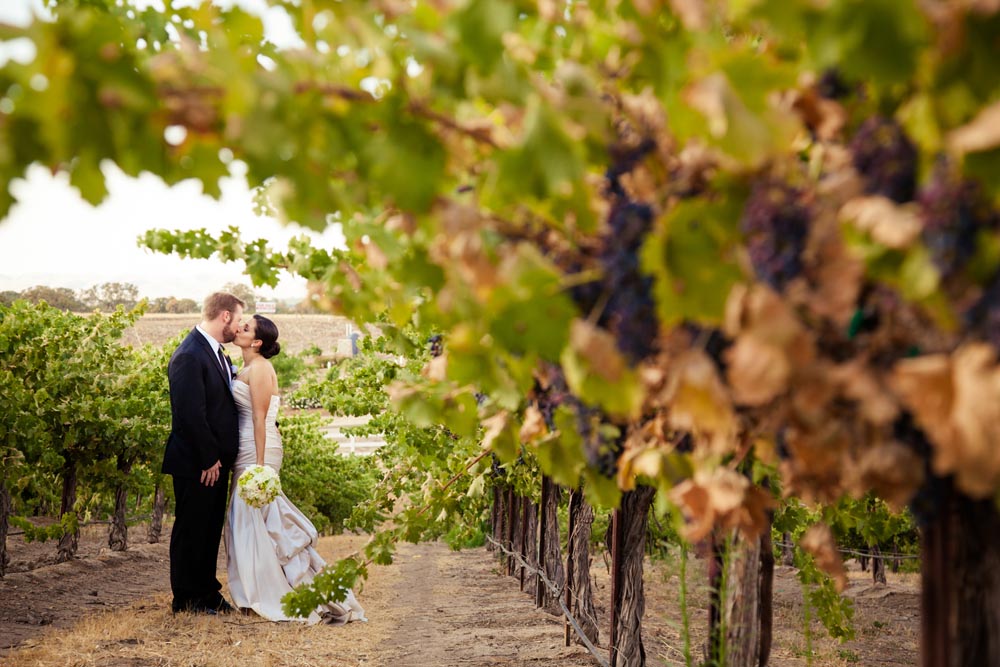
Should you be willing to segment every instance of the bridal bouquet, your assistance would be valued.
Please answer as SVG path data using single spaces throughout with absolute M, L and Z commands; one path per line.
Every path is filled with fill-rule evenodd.
M 274 469 L 267 466 L 255 465 L 248 468 L 237 480 L 238 493 L 247 505 L 256 508 L 262 507 L 273 501 L 281 491 L 281 486 L 278 474 Z

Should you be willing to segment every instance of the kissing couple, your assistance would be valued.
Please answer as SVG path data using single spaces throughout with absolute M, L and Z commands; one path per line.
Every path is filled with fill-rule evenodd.
M 213 614 L 233 612 L 234 608 L 222 595 L 216 569 L 219 546 L 225 526 L 228 584 L 233 603 L 244 613 L 252 611 L 268 620 L 343 623 L 366 620 L 364 611 L 350 589 L 344 602 L 321 605 L 306 620 L 284 614 L 280 599 L 297 585 L 309 582 L 326 565 L 315 549 L 318 534 L 312 523 L 280 492 L 274 500 L 260 508 L 251 507 L 238 495 L 236 481 L 246 469 L 259 464 L 280 472 L 284 452 L 276 421 L 280 401 L 276 373 L 269 359 L 279 353 L 278 329 L 272 320 L 258 315 L 243 321 L 244 302 L 232 294 L 217 291 L 205 299 L 201 321 L 174 351 L 168 366 L 172 425 L 161 470 L 172 476 L 176 503 L 175 520 L 170 539 L 170 576 L 173 611 Z M 230 342 L 242 351 L 243 365 L 238 372 L 221 347 Z

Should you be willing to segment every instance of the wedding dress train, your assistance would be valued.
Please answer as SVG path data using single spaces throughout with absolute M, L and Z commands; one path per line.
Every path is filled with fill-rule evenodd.
M 227 553 L 228 583 L 235 607 L 251 609 L 264 618 L 274 621 L 306 621 L 313 624 L 322 621 L 335 625 L 366 620 L 363 609 L 351 590 L 343 602 L 321 606 L 306 619 L 286 615 L 282 609 L 281 598 L 299 584 L 310 582 L 326 563 L 315 550 L 318 534 L 311 521 L 282 494 L 269 504 L 259 509 L 248 506 L 237 494 L 234 481 L 225 529 L 225 541 Z M 239 415 L 240 438 L 238 455 L 234 468 L 234 480 L 249 467 L 256 463 L 249 385 L 234 379 L 233 392 Z M 272 395 L 266 419 L 265 464 L 280 472 L 283 454 L 281 439 L 276 426 L 276 420 L 280 399 Z

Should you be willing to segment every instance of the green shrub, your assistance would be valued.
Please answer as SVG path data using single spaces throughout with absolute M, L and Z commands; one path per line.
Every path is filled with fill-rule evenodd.
M 284 448 L 284 459 L 281 472 L 282 488 L 291 501 L 310 518 L 320 531 L 337 533 L 343 530 L 345 521 L 350 517 L 354 506 L 371 497 L 375 485 L 380 476 L 371 457 L 340 456 L 336 443 L 324 437 L 321 430 L 322 419 L 314 414 L 280 418 L 280 427 Z
M 280 388 L 284 388 L 288 387 L 298 382 L 306 370 L 307 365 L 305 360 L 299 355 L 279 354 L 270 360 L 276 372 Z

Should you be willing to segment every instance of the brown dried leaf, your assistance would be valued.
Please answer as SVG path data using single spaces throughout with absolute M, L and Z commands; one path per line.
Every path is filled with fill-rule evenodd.
M 379 246 L 373 240 L 362 244 L 368 266 L 378 271 L 384 271 L 388 266 L 388 258 Z
M 833 368 L 831 372 L 831 378 L 839 387 L 841 395 L 858 403 L 859 412 L 871 423 L 877 425 L 886 425 L 894 421 L 899 413 L 898 405 L 889 391 L 878 380 L 865 363 L 859 359 Z
M 743 334 L 752 334 L 764 342 L 782 348 L 790 344 L 803 333 L 803 328 L 792 311 L 779 295 L 764 284 L 757 283 L 749 287 L 739 284 L 732 289 L 727 299 L 725 314 L 724 331 L 728 336 L 735 338 Z
M 733 346 L 726 351 L 727 371 L 727 378 L 733 391 L 733 398 L 739 404 L 755 406 L 764 405 L 786 391 L 791 373 L 791 367 L 788 357 L 780 348 L 766 343 L 754 336 L 745 335 L 739 337 Z
M 490 417 L 480 421 L 485 428 L 482 443 L 483 449 L 489 449 L 494 441 L 505 429 L 509 420 L 510 416 L 508 411 L 503 410 Z
M 838 553 L 836 543 L 831 529 L 825 524 L 817 524 L 806 530 L 800 541 L 801 547 L 815 557 L 818 567 L 833 578 L 837 592 L 841 594 L 848 584 L 846 570 Z
M 681 530 L 683 537 L 691 542 L 698 542 L 710 534 L 714 525 L 715 515 L 709 503 L 709 496 L 707 490 L 692 479 L 688 479 L 675 487 L 670 492 L 670 500 L 680 508 L 686 520 L 686 524 Z
M 656 479 L 660 476 L 664 462 L 662 449 L 653 447 L 645 447 L 625 452 L 619 460 L 617 480 L 619 488 L 625 491 L 633 490 L 636 486 L 636 476 L 641 475 Z
M 877 242 L 889 248 L 904 249 L 910 246 L 919 236 L 922 229 L 922 224 L 918 213 L 913 206 L 901 206 L 882 196 L 866 196 L 853 199 L 844 204 L 840 211 L 840 219 L 853 223 L 859 229 L 866 232 Z
M 847 113 L 843 106 L 835 101 L 821 97 L 814 88 L 810 87 L 795 92 L 790 102 L 792 107 L 801 117 L 805 125 L 813 130 L 818 138 L 823 141 L 830 141 L 836 138 L 840 133 L 847 121 Z
M 717 138 L 725 136 L 729 127 L 729 120 L 727 112 L 727 100 L 732 97 L 728 82 L 724 75 L 717 73 L 704 78 L 692 84 L 685 92 L 684 99 L 686 103 L 703 114 L 708 122 L 708 128 L 711 135 Z
M 395 381 L 386 386 L 386 392 L 391 402 L 395 404 L 400 402 L 418 393 L 416 388 L 402 381 Z
M 951 412 L 955 397 L 955 388 L 953 384 L 951 361 L 947 355 L 940 354 L 907 359 L 897 363 L 890 381 L 890 386 L 899 395 L 937 450 L 952 450 L 959 436 L 951 421 Z M 935 455 L 935 470 L 941 473 L 944 466 L 938 463 Z
M 704 30 L 708 24 L 708 9 L 704 0 L 670 0 L 670 4 L 673 10 L 677 15 L 686 29 L 692 31 L 697 31 Z
M 531 405 L 526 409 L 525 416 L 522 426 L 519 432 L 519 438 L 522 443 L 531 443 L 545 435 L 548 431 L 543 415 L 537 406 Z
M 584 320 L 578 318 L 572 322 L 570 332 L 570 343 L 574 350 L 587 360 L 590 367 L 595 373 L 608 382 L 614 383 L 619 381 L 627 366 L 625 361 L 618 349 L 614 337 L 606 331 Z
M 885 500 L 895 512 L 902 512 L 922 483 L 924 476 L 923 462 L 911 448 L 897 442 L 891 441 L 866 449 L 858 463 L 854 479 L 848 485 L 855 496 L 859 497 L 869 490 Z
M 689 350 L 671 362 L 670 374 L 662 395 L 664 404 L 669 405 L 669 424 L 676 429 L 690 432 L 707 441 L 711 452 L 717 454 L 730 453 L 734 448 L 738 426 L 729 395 L 718 375 L 714 363 L 702 350 Z
M 786 391 L 795 368 L 808 365 L 815 355 L 814 346 L 788 304 L 771 289 L 761 283 L 749 287 L 738 285 L 731 291 L 726 304 L 724 329 L 727 334 L 735 339 L 735 343 L 727 352 L 727 377 L 737 403 L 748 405 L 763 405 Z
M 967 124 L 952 131 L 948 135 L 946 141 L 950 149 L 959 153 L 965 153 L 985 151 L 1000 146 L 1000 102 L 996 102 L 981 110 L 974 119 Z
M 967 494 L 976 498 L 986 498 L 994 495 L 1000 482 L 1000 431 L 1000 373 L 993 348 L 987 344 L 975 343 L 962 346 L 950 356 L 938 355 L 903 361 L 897 364 L 893 377 L 893 387 L 910 409 L 932 443 L 933 449 L 932 468 L 937 475 L 954 474 L 957 485 Z
M 687 522 L 682 531 L 685 538 L 692 542 L 700 541 L 710 533 L 713 527 L 741 530 L 748 538 L 756 538 L 768 524 L 767 511 L 773 504 L 770 496 L 766 491 L 752 486 L 746 477 L 728 468 L 720 467 L 710 471 L 700 470 L 691 478 L 676 486 L 670 493 L 670 498 L 682 511 Z
M 421 375 L 433 381 L 442 382 L 447 379 L 447 353 L 442 354 L 433 358 L 425 365 L 421 371 Z
M 963 0 L 960 4 L 964 4 L 969 10 L 982 16 L 991 16 L 1000 11 L 1000 0 Z
M 843 459 L 850 453 L 853 442 L 852 435 L 839 420 L 831 419 L 808 428 L 800 423 L 786 430 L 786 445 L 791 456 L 781 462 L 779 468 L 784 485 L 784 494 L 797 496 L 807 504 L 835 502 L 844 492 L 844 482 L 842 474 Z
M 959 435 L 958 446 L 952 450 L 940 449 L 935 463 L 955 471 L 957 485 L 972 497 L 987 498 L 995 494 L 1000 478 L 1000 381 L 1000 373 L 993 348 L 985 343 L 961 347 L 954 355 L 954 384 L 956 391 L 952 420 Z
M 855 312 L 857 301 L 865 271 L 864 262 L 858 257 L 849 252 L 839 235 L 822 241 L 817 249 L 815 271 L 818 285 L 808 302 L 809 308 L 818 315 L 829 318 L 842 327 L 846 326 Z

